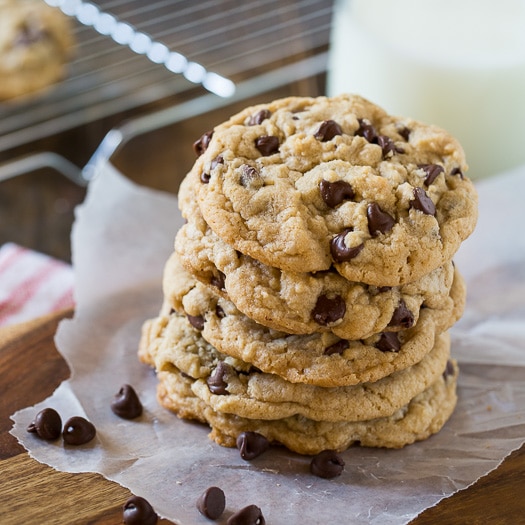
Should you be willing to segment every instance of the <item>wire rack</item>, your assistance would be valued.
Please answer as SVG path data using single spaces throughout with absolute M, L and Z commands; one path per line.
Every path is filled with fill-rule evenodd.
M 286 67 L 289 75 L 294 75 L 294 64 L 313 56 L 321 56 L 321 61 L 304 63 L 315 75 L 323 66 L 329 40 L 333 2 L 329 0 L 271 0 L 239 2 L 235 0 L 151 0 L 100 0 L 92 3 L 79 0 L 45 0 L 75 19 L 76 54 L 69 66 L 67 77 L 46 93 L 32 100 L 0 105 L 0 152 L 169 97 L 178 97 L 187 100 L 209 92 L 212 97 L 236 98 L 239 85 L 244 86 L 244 97 L 248 88 L 255 94 L 270 86 L 252 80 L 262 74 L 270 82 L 283 82 L 277 69 Z

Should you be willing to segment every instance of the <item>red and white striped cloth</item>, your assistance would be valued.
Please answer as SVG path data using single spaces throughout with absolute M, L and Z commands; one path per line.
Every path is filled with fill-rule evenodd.
M 71 266 L 59 260 L 12 243 L 8 243 L 0 246 L 0 326 L 8 325 L 27 321 L 50 313 L 74 306 L 73 291 L 73 270 Z

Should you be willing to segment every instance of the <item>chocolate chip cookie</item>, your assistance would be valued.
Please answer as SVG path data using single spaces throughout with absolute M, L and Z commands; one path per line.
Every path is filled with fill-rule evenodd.
M 290 334 L 265 327 L 241 313 L 231 302 L 215 294 L 212 289 L 197 281 L 182 267 L 175 252 L 166 264 L 164 283 L 165 302 L 158 318 L 146 324 L 144 341 L 156 341 L 165 328 L 172 310 L 186 315 L 195 328 L 200 330 L 204 339 L 222 353 L 249 363 L 267 373 L 274 373 L 288 381 L 330 387 L 376 381 L 394 372 L 411 366 L 422 360 L 432 349 L 436 336 L 454 324 L 463 312 L 466 291 L 463 279 L 457 271 L 448 301 L 448 311 L 422 308 L 417 324 L 410 328 L 391 333 L 383 332 L 362 340 L 341 339 L 332 333 L 316 333 L 304 335 Z
M 312 455 L 328 449 L 341 451 L 355 444 L 370 447 L 400 448 L 426 438 L 440 430 L 452 413 L 457 402 L 456 387 L 458 370 L 456 362 L 451 362 L 446 374 L 441 375 L 430 387 L 416 396 L 406 405 L 387 417 L 361 421 L 316 421 L 298 415 L 274 420 L 250 419 L 216 411 L 195 395 L 192 389 L 194 379 L 176 370 L 159 372 L 158 399 L 163 406 L 173 411 L 180 417 L 197 420 L 208 424 L 212 430 L 209 436 L 222 446 L 235 447 L 237 436 L 243 432 L 253 431 L 263 435 L 271 442 L 286 446 L 290 450 L 302 454 Z
M 6 100 L 35 93 L 53 84 L 63 77 L 74 47 L 74 39 L 70 19 L 58 9 L 49 6 L 40 0 L 0 0 L 0 100 Z
M 416 364 L 373 383 L 362 383 L 354 386 L 326 388 L 298 383 L 291 383 L 274 374 L 266 374 L 249 364 L 221 353 L 203 339 L 200 332 L 182 315 L 173 312 L 160 336 L 161 342 L 151 346 L 150 361 L 157 371 L 169 372 L 175 369 L 195 380 L 191 386 L 193 393 L 214 410 L 252 419 L 278 419 L 298 415 L 319 421 L 352 421 L 373 419 L 391 415 L 433 384 L 445 370 L 449 358 L 450 340 L 447 332 L 439 335 L 431 352 Z
M 175 248 L 183 265 L 197 279 L 212 286 L 235 304 L 240 311 L 258 323 L 277 330 L 298 334 L 308 334 L 316 332 L 332 332 L 339 337 L 349 339 L 362 339 L 383 331 L 396 331 L 412 327 L 418 320 L 420 308 L 446 309 L 454 276 L 453 264 L 448 262 L 417 280 L 397 287 L 381 287 L 348 281 L 336 271 L 329 271 L 311 273 L 287 271 L 268 266 L 239 252 L 220 238 L 208 227 L 196 203 L 194 192 L 186 179 L 179 190 L 179 201 L 187 217 L 187 223 L 178 231 L 175 242 Z
M 378 286 L 395 286 L 416 280 L 452 259 L 461 242 L 473 231 L 477 218 L 477 196 L 473 184 L 465 175 L 467 168 L 463 151 L 458 142 L 442 129 L 406 118 L 395 117 L 360 96 L 344 95 L 331 98 L 292 97 L 248 108 L 204 135 L 195 145 L 198 157 L 188 177 L 197 195 L 200 208 L 206 222 L 217 235 L 240 252 L 267 265 L 294 272 L 323 272 L 333 267 L 348 280 Z

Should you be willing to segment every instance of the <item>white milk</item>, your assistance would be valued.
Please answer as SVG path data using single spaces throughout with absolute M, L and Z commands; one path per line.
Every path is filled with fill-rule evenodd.
M 466 152 L 470 178 L 485 177 L 525 162 L 525 0 L 336 0 L 327 88 L 328 96 L 344 92 L 357 93 L 384 107 L 389 112 L 442 126 L 459 139 Z

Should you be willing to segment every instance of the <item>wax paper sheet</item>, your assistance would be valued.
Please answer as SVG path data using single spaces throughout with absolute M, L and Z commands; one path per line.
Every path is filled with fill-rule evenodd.
M 476 233 L 463 245 L 455 260 L 470 287 L 466 314 L 453 330 L 452 354 L 460 361 L 459 400 L 455 414 L 439 434 L 398 451 L 355 447 L 344 452 L 345 470 L 340 477 L 327 481 L 309 474 L 309 459 L 275 448 L 251 462 L 241 460 L 237 450 L 222 448 L 209 440 L 207 427 L 181 420 L 158 405 L 155 398 L 156 380 L 153 372 L 135 357 L 142 321 L 156 315 L 160 307 L 162 267 L 172 250 L 175 232 L 182 223 L 174 197 L 134 185 L 110 165 L 105 165 L 90 186 L 87 199 L 79 209 L 73 233 L 73 246 L 77 306 L 74 318 L 61 322 L 55 341 L 72 370 L 72 377 L 61 385 L 49 399 L 15 413 L 12 432 L 35 459 L 64 472 L 98 472 L 148 499 L 159 514 L 181 525 L 210 523 L 196 511 L 195 501 L 208 486 L 217 485 L 225 490 L 227 507 L 221 523 L 234 511 L 251 503 L 260 506 L 268 524 L 365 523 L 386 525 L 407 523 L 425 509 L 469 485 L 499 465 L 509 453 L 524 444 L 525 428 L 525 239 L 518 229 L 521 219 L 521 197 L 525 192 L 525 168 L 479 183 L 480 219 Z M 25 430 L 40 408 L 55 407 L 65 419 L 72 415 L 84 415 L 96 425 L 97 437 L 90 445 L 67 449 L 59 442 L 45 443 Z M 110 403 L 123 382 L 134 385 L 146 409 L 138 421 L 122 421 L 111 412 Z

